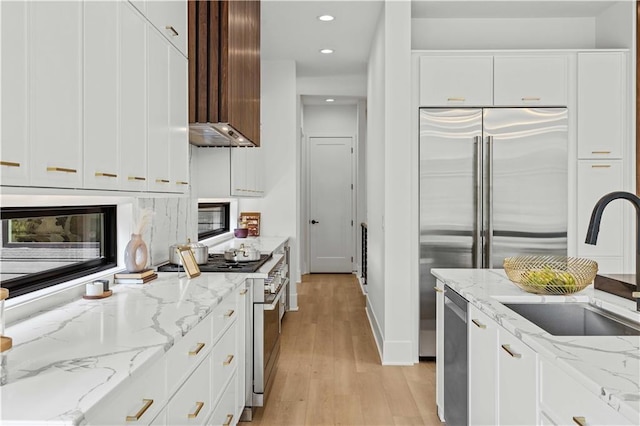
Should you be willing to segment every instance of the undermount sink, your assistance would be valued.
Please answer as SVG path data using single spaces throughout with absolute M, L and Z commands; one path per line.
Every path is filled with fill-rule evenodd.
M 597 308 L 587 303 L 504 303 L 504 305 L 552 335 L 559 336 L 640 336 L 640 326 L 626 320 L 619 318 L 608 312 Z

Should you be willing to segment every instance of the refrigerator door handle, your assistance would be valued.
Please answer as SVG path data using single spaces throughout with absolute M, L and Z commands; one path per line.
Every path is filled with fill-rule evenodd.
M 487 217 L 487 223 L 485 243 L 485 268 L 492 268 L 493 266 L 492 252 L 493 246 L 493 186 L 494 182 L 493 175 L 493 168 L 494 154 L 493 145 L 494 140 L 493 136 L 487 136 L 487 161 L 486 165 L 487 171 L 487 207 L 486 211 Z
M 474 136 L 475 158 L 475 207 L 475 214 L 473 234 L 473 258 L 472 260 L 474 268 L 482 268 L 482 249 L 483 245 L 482 234 L 482 211 L 483 189 L 482 169 L 483 157 L 483 145 L 481 136 Z

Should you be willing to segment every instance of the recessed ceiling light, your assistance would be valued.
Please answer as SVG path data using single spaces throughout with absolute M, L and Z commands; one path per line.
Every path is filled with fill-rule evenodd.
M 318 20 L 326 22 L 331 21 L 335 19 L 333 16 L 329 15 L 322 15 L 317 17 Z
M 332 98 L 329 98 L 324 101 L 329 102 L 333 102 L 336 100 Z
M 321 48 L 320 53 L 327 54 L 331 54 L 335 51 L 332 49 L 322 49 Z

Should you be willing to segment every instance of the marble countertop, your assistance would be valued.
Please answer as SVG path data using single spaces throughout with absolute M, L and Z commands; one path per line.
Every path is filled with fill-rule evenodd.
M 591 286 L 581 292 L 566 296 L 544 296 L 527 293 L 520 289 L 510 282 L 502 270 L 470 269 L 432 269 L 432 274 L 460 294 L 472 304 L 489 316 L 543 357 L 552 361 L 593 393 L 631 421 L 640 424 L 640 336 L 553 336 L 500 303 L 519 302 L 587 302 L 640 323 L 640 313 L 636 312 L 636 304 L 632 301 L 597 290 Z
M 260 251 L 261 254 L 271 254 L 276 251 L 286 243 L 290 239 L 287 237 L 269 237 L 261 236 L 259 237 L 235 238 L 210 246 L 209 251 L 210 254 L 219 253 L 217 254 L 224 253 L 226 249 L 235 248 L 239 248 L 241 244 L 252 247 Z
M 193 279 L 181 278 L 175 273 L 159 273 L 157 279 L 145 285 L 114 285 L 112 297 L 98 300 L 78 300 L 55 309 L 30 317 L 7 328 L 5 334 L 13 338 L 13 348 L 5 354 L 8 382 L 0 388 L 1 411 L 0 424 L 30 424 L 47 422 L 53 424 L 81 424 L 89 409 L 97 404 L 110 392 L 115 390 L 130 376 L 134 376 L 145 363 L 159 358 L 196 325 L 229 293 L 243 283 L 247 273 L 205 274 Z

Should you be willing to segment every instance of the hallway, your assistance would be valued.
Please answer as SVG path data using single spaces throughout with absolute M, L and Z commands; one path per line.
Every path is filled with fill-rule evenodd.
M 281 356 L 273 387 L 264 409 L 258 409 L 254 416 L 253 426 L 277 425 L 439 425 L 435 403 L 435 364 L 431 362 L 408 366 L 382 366 L 365 311 L 365 300 L 354 274 L 316 274 L 303 276 L 303 282 L 298 287 L 299 312 L 287 312 L 283 324 Z

